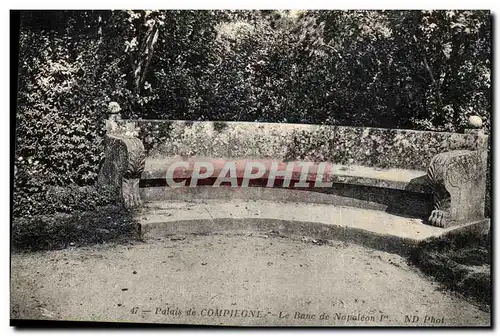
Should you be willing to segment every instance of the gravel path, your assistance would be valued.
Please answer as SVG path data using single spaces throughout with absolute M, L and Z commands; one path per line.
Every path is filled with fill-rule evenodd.
M 326 245 L 305 241 L 249 233 L 240 235 L 178 236 L 148 241 L 131 245 L 104 245 L 38 253 L 11 255 L 11 318 L 56 319 L 90 321 L 185 323 L 213 325 L 302 325 L 361 326 L 378 325 L 405 326 L 418 325 L 441 326 L 486 326 L 490 324 L 490 315 L 463 299 L 439 289 L 438 285 L 412 267 L 400 256 L 341 242 L 330 242 Z

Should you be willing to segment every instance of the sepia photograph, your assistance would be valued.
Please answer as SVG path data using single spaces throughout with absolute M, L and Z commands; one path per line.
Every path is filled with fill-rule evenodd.
M 11 118 L 10 326 L 96 326 L 345 327 L 481 327 L 492 328 L 492 235 L 489 227 L 492 216 L 492 13 L 488 10 L 318 10 L 293 9 L 215 10 L 62 10 L 10 10 L 12 91 Z

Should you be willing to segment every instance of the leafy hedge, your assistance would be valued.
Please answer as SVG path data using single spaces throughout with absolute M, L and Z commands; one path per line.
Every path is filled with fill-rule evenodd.
M 125 242 L 140 238 L 137 224 L 130 213 L 120 206 L 101 206 L 88 211 L 74 211 L 70 214 L 61 213 L 49 215 L 39 215 L 14 219 L 12 224 L 11 239 L 11 245 L 14 251 L 26 251 L 49 250 L 88 245 L 99 243 L 114 242 Z
M 56 213 L 71 213 L 74 211 L 80 211 L 91 210 L 103 205 L 119 205 L 116 195 L 116 190 L 103 188 L 98 189 L 92 186 L 82 186 L 70 185 L 64 187 L 41 185 L 36 192 L 25 194 L 21 192 L 14 193 L 15 217 L 21 214 L 25 217 L 32 217 L 38 215 L 48 215 Z
M 103 48 L 104 44 L 112 46 L 117 37 L 110 36 L 100 39 L 95 32 L 87 33 L 75 25 L 76 17 L 84 27 L 97 23 L 99 15 L 91 12 L 27 12 L 23 13 L 20 41 L 18 97 L 16 119 L 16 136 L 13 213 L 15 217 L 51 212 L 55 200 L 51 198 L 52 188 L 57 187 L 92 185 L 96 178 L 104 153 L 103 146 L 104 120 L 107 116 L 106 108 L 112 96 L 118 99 L 124 95 L 126 90 L 120 89 L 125 81 L 119 66 L 120 58 L 115 58 L 108 48 Z M 102 203 L 98 194 L 88 196 L 97 198 L 97 203 Z M 70 187 L 68 196 L 76 190 Z
M 474 298 L 488 310 L 491 305 L 492 296 L 491 285 L 491 262 L 492 258 L 491 251 L 491 232 L 485 235 L 481 234 L 465 233 L 443 239 L 438 239 L 429 242 L 414 251 L 410 257 L 410 262 L 421 269 L 425 273 L 432 276 L 442 283 L 448 288 Z

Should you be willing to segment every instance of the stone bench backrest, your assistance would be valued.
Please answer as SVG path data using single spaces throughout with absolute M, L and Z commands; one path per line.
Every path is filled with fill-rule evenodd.
M 221 158 L 226 159 L 270 159 L 286 161 L 305 161 L 328 162 L 347 165 L 351 164 L 372 167 L 426 170 L 432 158 L 437 154 L 453 150 L 477 150 L 479 146 L 486 146 L 486 140 L 478 141 L 478 133 L 456 133 L 358 127 L 307 125 L 303 124 L 232 122 L 205 122 L 150 120 L 131 121 L 123 120 L 117 123 L 121 129 L 135 130 L 135 135 L 142 140 L 148 157 L 172 157 L 176 156 Z

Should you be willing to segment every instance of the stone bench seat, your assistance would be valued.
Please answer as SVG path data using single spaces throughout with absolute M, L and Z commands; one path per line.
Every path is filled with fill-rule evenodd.
M 322 181 L 328 182 L 394 189 L 425 193 L 431 193 L 428 182 L 426 171 L 395 168 L 387 169 L 356 165 L 346 165 L 327 163 Z M 146 158 L 144 170 L 141 175 L 141 186 L 164 186 L 168 168 L 172 165 L 180 161 L 189 163 L 189 168 L 179 168 L 175 170 L 174 180 L 186 180 L 186 185 L 189 185 L 195 162 L 208 162 L 213 165 L 214 171 L 211 177 L 199 181 L 197 185 L 211 185 L 220 174 L 225 163 L 229 161 L 235 163 L 238 182 L 240 186 L 247 162 L 256 162 L 263 163 L 266 168 L 266 173 L 260 178 L 249 180 L 249 186 L 265 187 L 267 183 L 269 170 L 273 162 L 279 162 L 278 170 L 284 171 L 289 162 L 278 161 L 269 159 L 219 159 L 201 157 L 191 158 L 169 157 L 155 157 L 153 158 Z M 319 163 L 315 163 L 309 170 L 307 180 L 312 187 L 316 178 Z M 296 163 L 290 187 L 294 188 L 294 182 L 298 182 L 300 178 L 300 168 Z M 277 176 L 274 185 L 278 187 L 283 185 L 283 176 Z M 221 185 L 230 185 L 227 181 Z

